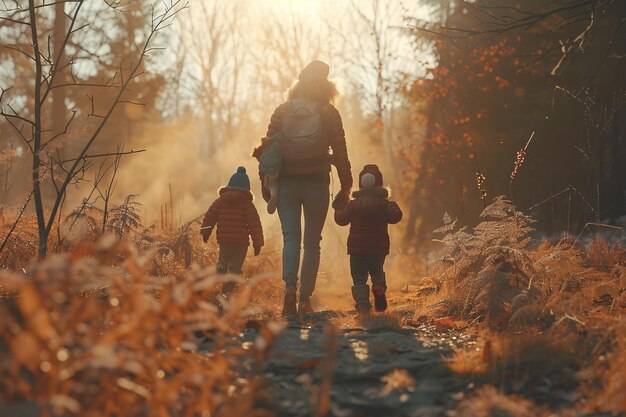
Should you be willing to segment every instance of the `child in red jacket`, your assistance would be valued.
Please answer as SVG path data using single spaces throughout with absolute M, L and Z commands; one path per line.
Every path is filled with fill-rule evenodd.
M 351 200 L 339 205 L 335 211 L 335 220 L 338 225 L 344 226 L 350 224 L 350 231 L 348 239 L 348 253 L 350 257 L 350 265 L 353 281 L 352 294 L 355 301 L 357 310 L 360 315 L 368 315 L 372 308 L 369 297 L 368 275 L 371 277 L 376 312 L 386 311 L 387 303 L 385 292 L 387 287 L 384 266 L 385 259 L 389 252 L 390 244 L 388 232 L 388 224 L 397 224 L 402 218 L 402 212 L 396 202 L 388 200 L 389 194 L 388 188 L 383 187 L 383 176 L 377 165 L 365 165 L 359 176 L 359 190 L 354 192 Z
M 219 255 L 217 267 L 217 274 L 228 274 L 241 275 L 243 265 L 250 243 L 249 237 L 251 235 L 255 257 L 259 254 L 264 242 L 262 226 L 258 213 L 253 203 L 253 196 L 250 190 L 250 183 L 244 167 L 239 167 L 237 171 L 231 178 L 227 186 L 219 189 L 219 196 L 211 205 L 204 217 L 201 229 L 203 241 L 207 242 L 213 229 L 217 224 L 217 241 L 219 245 Z M 235 287 L 235 282 L 228 282 L 224 284 L 223 294 L 228 295 Z

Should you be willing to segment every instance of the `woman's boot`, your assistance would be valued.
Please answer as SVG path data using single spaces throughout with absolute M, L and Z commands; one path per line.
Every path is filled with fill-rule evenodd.
M 292 318 L 297 316 L 297 310 L 296 306 L 297 298 L 297 292 L 295 286 L 287 286 L 285 289 L 284 298 L 284 302 L 282 314 L 284 318 Z
M 304 298 L 301 297 L 299 301 L 298 308 L 298 313 L 301 318 L 305 316 L 314 312 L 311 304 L 310 297 Z
M 355 306 L 358 313 L 362 316 L 369 315 L 371 311 L 371 305 L 369 297 L 370 289 L 369 285 L 366 284 L 362 285 L 356 285 L 352 287 L 352 294 L 355 301 Z

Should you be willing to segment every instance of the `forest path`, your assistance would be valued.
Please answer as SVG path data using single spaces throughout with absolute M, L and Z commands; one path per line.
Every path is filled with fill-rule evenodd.
M 350 319 L 351 313 L 338 313 L 332 310 L 311 314 L 304 322 L 292 323 L 275 340 L 260 372 L 267 382 L 269 392 L 268 405 L 280 416 L 315 416 L 326 398 L 330 416 L 340 417 L 361 416 L 439 416 L 457 402 L 468 383 L 451 373 L 445 365 L 443 358 L 451 355 L 453 346 L 471 343 L 470 337 L 455 331 L 439 330 L 432 326 L 400 327 L 392 312 L 375 318 L 361 327 L 338 327 L 328 325 Z M 254 343 L 258 335 L 254 328 L 248 328 L 243 335 L 244 343 Z

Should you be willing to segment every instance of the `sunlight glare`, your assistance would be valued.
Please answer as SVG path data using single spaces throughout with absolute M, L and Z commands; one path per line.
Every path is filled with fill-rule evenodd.
M 368 344 L 364 341 L 355 339 L 351 339 L 349 342 L 349 346 L 352 348 L 355 358 L 360 361 L 366 361 L 369 357 L 369 353 Z

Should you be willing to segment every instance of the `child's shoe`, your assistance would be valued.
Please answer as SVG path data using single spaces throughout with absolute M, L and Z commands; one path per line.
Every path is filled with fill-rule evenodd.
M 378 312 L 382 312 L 386 311 L 387 307 L 387 302 L 385 293 L 385 289 L 381 287 L 373 287 L 372 292 L 374 296 L 374 302 L 375 310 Z
M 352 294 L 355 301 L 355 307 L 360 316 L 366 316 L 370 314 L 371 310 L 371 304 L 369 298 L 369 285 L 365 284 L 366 285 L 356 285 L 352 287 Z

